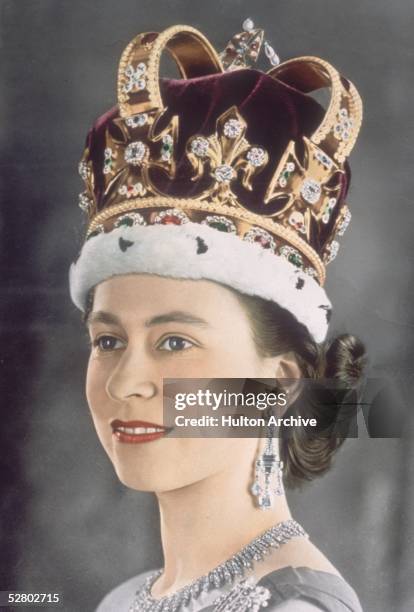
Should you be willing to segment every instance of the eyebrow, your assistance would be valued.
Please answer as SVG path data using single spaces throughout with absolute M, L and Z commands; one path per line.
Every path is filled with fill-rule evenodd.
M 172 311 L 167 313 L 161 314 L 148 319 L 144 323 L 144 327 L 150 327 L 161 324 L 173 322 L 186 323 L 203 327 L 208 327 L 209 325 L 205 320 L 190 313 L 183 311 Z M 89 325 L 93 323 L 103 323 L 121 326 L 120 320 L 117 316 L 107 312 L 99 311 L 94 312 L 92 311 L 87 318 L 86 324 Z

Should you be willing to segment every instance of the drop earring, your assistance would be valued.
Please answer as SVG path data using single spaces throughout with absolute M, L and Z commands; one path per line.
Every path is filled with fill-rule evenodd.
M 273 506 L 275 497 L 280 496 L 284 494 L 283 477 L 283 463 L 280 459 L 278 448 L 278 440 L 275 444 L 274 439 L 275 425 L 266 425 L 266 443 L 264 451 L 255 462 L 255 470 L 254 481 L 251 487 L 251 492 L 253 496 L 257 498 L 257 502 L 260 509 L 264 510 L 269 509 Z

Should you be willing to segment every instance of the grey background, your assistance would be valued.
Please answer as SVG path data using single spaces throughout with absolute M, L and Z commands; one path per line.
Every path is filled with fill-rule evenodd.
M 1 469 L 1 550 L 0 589 L 61 592 L 67 612 L 92 610 L 104 594 L 122 580 L 161 563 L 157 508 L 151 495 L 131 491 L 119 483 L 93 429 L 83 391 L 88 346 L 80 318 L 68 297 L 67 270 L 81 242 L 81 214 L 77 206 L 77 194 L 82 188 L 76 171 L 86 133 L 93 120 L 115 102 L 116 67 L 122 50 L 137 33 L 184 22 L 200 29 L 221 49 L 249 15 L 265 32 L 283 59 L 310 54 L 328 59 L 357 85 L 366 106 L 363 129 L 351 159 L 353 182 L 349 198 L 354 220 L 342 241 L 341 254 L 328 271 L 327 289 L 335 308 L 330 332 L 355 332 L 366 344 L 371 358 L 370 373 L 384 380 L 384 394 L 375 409 L 394 423 L 411 405 L 413 346 L 412 226 L 413 58 L 414 4 L 410 1 L 365 0 L 195 1 L 4 0 L 0 2 L 2 58 L 1 128 L 1 311 L 2 424 L 0 429 Z M 366 612 L 414 610 L 413 568 L 413 451 L 410 439 L 374 439 L 363 436 L 346 442 L 331 472 L 323 479 L 290 496 L 293 513 L 358 592 Z

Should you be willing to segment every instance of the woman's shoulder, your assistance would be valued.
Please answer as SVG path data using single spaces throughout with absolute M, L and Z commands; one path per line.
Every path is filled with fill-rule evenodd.
M 315 610 L 344 611 L 361 612 L 361 606 L 358 598 L 354 590 L 337 569 L 317 547 L 308 539 L 301 538 L 285 544 L 283 552 L 280 548 L 280 555 L 272 557 L 265 561 L 257 576 L 257 584 L 266 587 L 272 595 L 271 604 L 278 610 L 311 610 L 313 605 Z M 302 608 L 298 608 L 298 601 L 302 604 Z
M 355 591 L 347 581 L 340 575 L 318 569 L 314 569 L 307 567 L 297 567 L 289 566 L 272 571 L 261 577 L 255 587 L 265 587 L 269 592 L 270 600 L 266 611 L 276 610 L 282 612 L 296 612 L 316 610 L 323 610 L 327 612 L 362 612 L 362 608 L 358 597 Z
M 134 599 L 136 591 L 142 587 L 146 579 L 146 578 L 154 572 L 154 569 L 134 576 L 125 581 L 107 593 L 96 608 L 95 612 L 113 612 L 123 610 L 128 610 Z
M 271 612 L 363 612 L 359 600 L 354 590 L 343 578 L 338 575 L 320 570 L 316 570 L 306 567 L 294 567 L 290 566 L 274 570 L 264 575 L 258 580 L 252 577 L 241 580 L 228 592 L 224 594 L 209 607 L 203 608 L 203 612 L 222 612 L 239 609 L 260 610 Z M 244 607 L 247 601 L 250 607 Z

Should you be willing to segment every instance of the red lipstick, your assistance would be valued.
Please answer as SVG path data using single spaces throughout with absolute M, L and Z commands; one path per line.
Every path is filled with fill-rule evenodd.
M 170 429 L 154 423 L 139 420 L 123 421 L 116 419 L 110 423 L 113 430 L 113 434 L 120 442 L 127 443 L 133 443 L 149 442 L 160 438 L 166 435 Z

